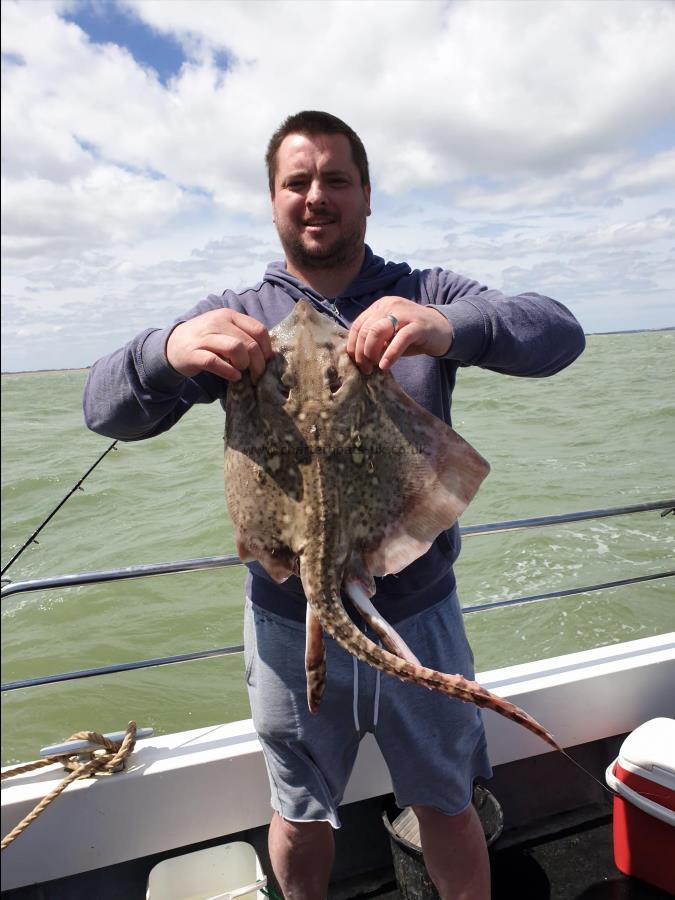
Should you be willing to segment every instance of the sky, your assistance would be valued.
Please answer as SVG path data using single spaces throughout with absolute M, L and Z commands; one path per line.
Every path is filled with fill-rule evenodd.
M 164 327 L 205 296 L 258 283 L 268 262 L 283 257 L 271 219 L 263 157 L 270 134 L 287 116 L 302 109 L 324 109 L 344 119 L 359 133 L 368 150 L 374 194 L 366 239 L 377 255 L 424 268 L 440 265 L 510 294 L 537 290 L 571 307 L 587 332 L 675 326 L 675 3 L 670 0 L 395 0 L 2 0 L 2 371 L 85 367 L 148 327 Z

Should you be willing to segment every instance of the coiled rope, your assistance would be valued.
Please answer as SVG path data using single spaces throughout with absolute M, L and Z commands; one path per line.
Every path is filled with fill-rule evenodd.
M 124 769 L 125 761 L 133 751 L 136 741 L 137 724 L 132 721 L 128 723 L 125 735 L 121 741 L 112 741 L 101 734 L 91 731 L 80 731 L 69 737 L 67 741 L 86 740 L 97 746 L 79 752 L 75 755 L 69 754 L 56 755 L 12 768 L 2 773 L 1 780 L 61 762 L 65 768 L 70 770 L 68 775 L 38 803 L 35 807 L 0 843 L 0 850 L 4 850 L 12 842 L 75 780 L 96 775 L 111 775 Z

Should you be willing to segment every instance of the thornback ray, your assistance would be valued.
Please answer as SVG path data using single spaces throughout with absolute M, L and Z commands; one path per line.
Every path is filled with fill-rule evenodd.
M 226 499 L 236 532 L 237 552 L 243 561 L 258 560 L 273 579 L 280 583 L 293 574 L 299 574 L 308 603 L 306 659 L 309 708 L 315 713 L 326 685 L 323 639 L 318 625 L 350 654 L 389 675 L 495 711 L 525 727 L 557 749 L 561 747 L 544 727 L 517 707 L 461 676 L 438 672 L 421 665 L 391 627 L 374 618 L 372 604 L 362 602 L 375 594 L 374 577 L 396 574 L 426 552 L 439 534 L 452 526 L 475 495 L 490 467 L 480 454 L 447 425 L 424 409 L 403 391 L 390 372 L 378 370 L 365 376 L 346 353 L 347 331 L 304 300 L 299 300 L 290 314 L 270 332 L 273 356 L 255 387 L 247 373 L 227 387 L 225 467 Z M 356 605 L 386 646 L 380 647 L 361 632 L 344 610 L 341 593 L 356 597 Z

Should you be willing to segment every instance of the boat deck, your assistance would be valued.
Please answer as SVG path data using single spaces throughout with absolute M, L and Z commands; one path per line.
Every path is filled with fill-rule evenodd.
M 515 896 L 522 900 L 612 900 L 659 900 L 669 895 L 636 879 L 624 877 L 613 863 L 612 821 L 608 818 L 580 831 L 564 832 L 534 845 L 498 852 L 495 858 L 493 900 L 506 900 Z
M 563 832 L 537 844 L 515 847 L 495 852 L 492 859 L 492 900 L 601 900 L 666 900 L 672 896 L 641 881 L 623 876 L 613 863 L 612 819 L 606 818 L 582 830 Z M 392 881 L 377 891 L 356 895 L 353 900 L 406 900 L 397 887 L 392 874 Z M 426 897 L 415 900 L 431 900 Z
M 493 878 L 492 900 L 632 900 L 666 900 L 670 895 L 638 880 L 623 876 L 614 865 L 611 816 L 606 816 L 584 827 L 565 830 L 541 840 L 494 850 L 491 861 Z M 85 873 L 56 881 L 2 892 L 2 900 L 89 900 L 93 897 L 103 900 L 123 897 L 127 900 L 144 900 L 149 869 L 155 864 L 155 860 L 136 860 L 114 870 Z M 407 897 L 398 889 L 392 867 L 385 867 L 371 874 L 341 881 L 330 889 L 328 900 L 432 900 L 432 895 Z

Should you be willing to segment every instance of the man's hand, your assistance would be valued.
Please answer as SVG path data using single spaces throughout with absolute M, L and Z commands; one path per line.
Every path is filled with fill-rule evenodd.
M 260 322 L 249 316 L 224 308 L 208 312 L 175 326 L 166 344 L 166 355 L 169 363 L 177 372 L 189 378 L 203 371 L 207 371 L 229 381 L 239 381 L 242 372 L 248 369 L 255 385 L 265 370 L 266 364 L 273 354 L 268 331 Z
M 432 306 L 424 306 L 398 296 L 386 296 L 376 301 L 353 322 L 348 337 L 347 352 L 364 373 L 370 374 L 376 366 L 383 370 L 389 369 L 400 357 L 422 354 L 441 356 L 448 352 L 453 340 L 452 327 L 446 317 Z

